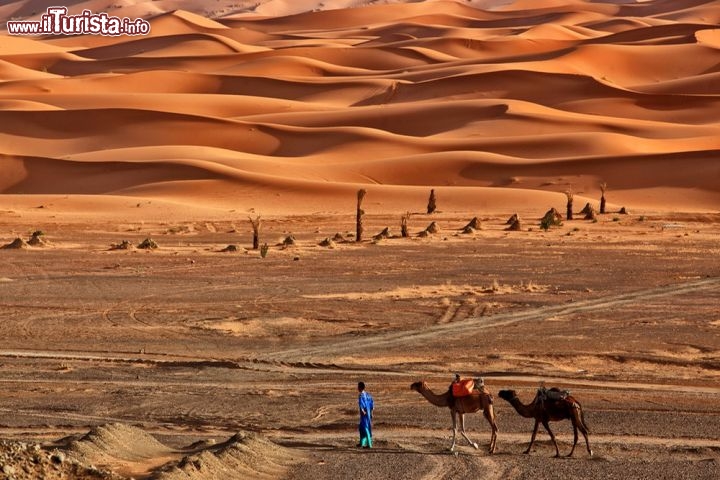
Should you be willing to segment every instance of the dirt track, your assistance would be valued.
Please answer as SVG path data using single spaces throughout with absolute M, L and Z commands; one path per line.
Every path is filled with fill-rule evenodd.
M 428 239 L 389 239 L 374 245 L 339 244 L 334 250 L 315 246 L 320 238 L 348 229 L 346 218 L 324 218 L 317 231 L 297 234 L 300 246 L 286 250 L 273 248 L 265 260 L 255 253 L 218 253 L 225 245 L 245 241 L 218 222 L 211 228 L 192 228 L 188 234 L 168 233 L 168 226 L 147 223 L 132 233 L 134 244 L 151 235 L 162 247 L 157 251 L 107 251 L 108 246 L 129 234 L 99 225 L 47 225 L 50 247 L 0 251 L 0 301 L 5 339 L 0 354 L 0 377 L 4 394 L 0 406 L 0 436 L 45 442 L 88 432 L 92 427 L 117 422 L 138 427 L 173 449 L 177 461 L 189 452 L 181 449 L 199 440 L 225 441 L 237 431 L 254 431 L 289 449 L 288 472 L 271 474 L 296 480 L 329 478 L 545 478 L 578 475 L 587 478 L 716 478 L 720 470 L 720 416 L 718 412 L 720 268 L 717 217 L 691 218 L 660 216 L 604 218 L 597 224 L 577 221 L 550 232 L 503 232 L 503 218 L 486 217 L 482 231 L 466 237 L 456 231 L 468 220 L 459 214 L 438 215 L 443 232 Z M 449 443 L 449 416 L 409 390 L 409 383 L 423 377 L 436 390 L 444 389 L 454 371 L 483 375 L 490 389 L 515 388 L 526 403 L 540 382 L 570 388 L 586 409 L 595 458 L 578 446 L 573 460 L 554 460 L 547 436 L 541 432 L 533 454 L 522 456 L 532 425 L 496 396 L 499 427 L 498 456 L 487 457 L 488 427 L 480 416 L 467 419 L 470 436 L 482 445 L 477 452 L 462 443 L 457 457 L 444 453 Z M 377 399 L 376 448 L 371 452 L 355 451 L 355 382 L 364 379 Z M 106 460 L 119 474 L 148 474 L 168 461 L 167 455 L 141 462 Z M 281 219 L 266 226 L 269 238 L 306 227 L 307 220 Z M 569 424 L 554 424 L 563 452 L 570 451 L 571 431 Z M 392 219 L 371 216 L 368 229 L 380 229 Z M 3 226 L 20 232 L 27 227 L 17 223 Z

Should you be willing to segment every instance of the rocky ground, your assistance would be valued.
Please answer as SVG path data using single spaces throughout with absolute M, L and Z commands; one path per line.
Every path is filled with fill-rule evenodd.
M 7 479 L 42 479 L 46 480 L 75 479 L 79 480 L 100 479 L 113 480 L 123 478 L 111 472 L 91 466 L 87 466 L 69 458 L 61 450 L 46 447 L 38 443 L 2 440 L 0 444 L 0 478 Z

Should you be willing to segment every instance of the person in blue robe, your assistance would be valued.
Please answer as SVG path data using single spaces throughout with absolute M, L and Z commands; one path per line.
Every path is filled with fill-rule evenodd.
M 358 427 L 360 439 L 359 447 L 368 448 L 372 448 L 372 418 L 374 406 L 373 396 L 365 390 L 365 386 L 364 382 L 358 382 L 358 402 L 360 418 Z

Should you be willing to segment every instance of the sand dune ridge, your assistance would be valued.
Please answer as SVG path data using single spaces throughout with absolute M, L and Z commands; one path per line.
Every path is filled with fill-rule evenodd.
M 685 204 L 684 209 L 712 209 L 720 191 L 703 179 L 720 172 L 706 161 L 717 151 L 719 138 L 717 36 L 706 2 L 686 0 L 679 2 L 656 1 L 633 5 L 617 2 L 527 3 L 429 1 L 349 8 L 343 3 L 317 11 L 292 10 L 262 16 L 281 7 L 282 2 L 272 2 L 211 18 L 177 9 L 148 13 L 153 29 L 149 37 L 12 38 L 0 51 L 1 138 L 7 146 L 3 153 L 26 164 L 3 183 L 4 193 L 77 193 L 108 194 L 176 183 L 196 202 L 207 179 L 215 179 L 210 204 L 258 187 L 270 196 L 287 185 L 311 181 L 314 189 L 330 192 L 367 181 L 389 190 L 410 186 L 484 187 L 497 184 L 496 176 L 486 178 L 488 165 L 503 178 L 550 178 L 564 172 L 559 182 L 521 180 L 511 186 L 526 195 L 528 191 L 578 189 L 597 192 L 599 181 L 612 179 L 620 200 L 626 190 L 634 202 L 643 202 L 642 189 L 702 189 L 711 203 Z M 658 165 L 684 175 L 661 175 Z M 653 192 L 644 205 L 659 207 Z M 145 4 L 135 1 L 128 12 Z

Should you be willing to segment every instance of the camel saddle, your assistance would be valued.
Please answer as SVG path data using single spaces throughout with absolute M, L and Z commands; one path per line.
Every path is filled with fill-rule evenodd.
M 459 381 L 453 382 L 451 386 L 452 390 L 452 395 L 457 398 L 470 395 L 473 393 L 474 385 L 474 379 L 460 379 Z
M 482 377 L 476 378 L 464 378 L 451 384 L 451 393 L 454 398 L 472 395 L 477 395 L 481 393 L 489 394 L 489 392 L 485 386 Z
M 547 401 L 551 401 L 551 402 L 564 400 L 571 395 L 569 390 L 561 390 L 555 387 L 548 389 L 542 387 L 538 389 L 536 397 L 536 403 L 541 403 Z

